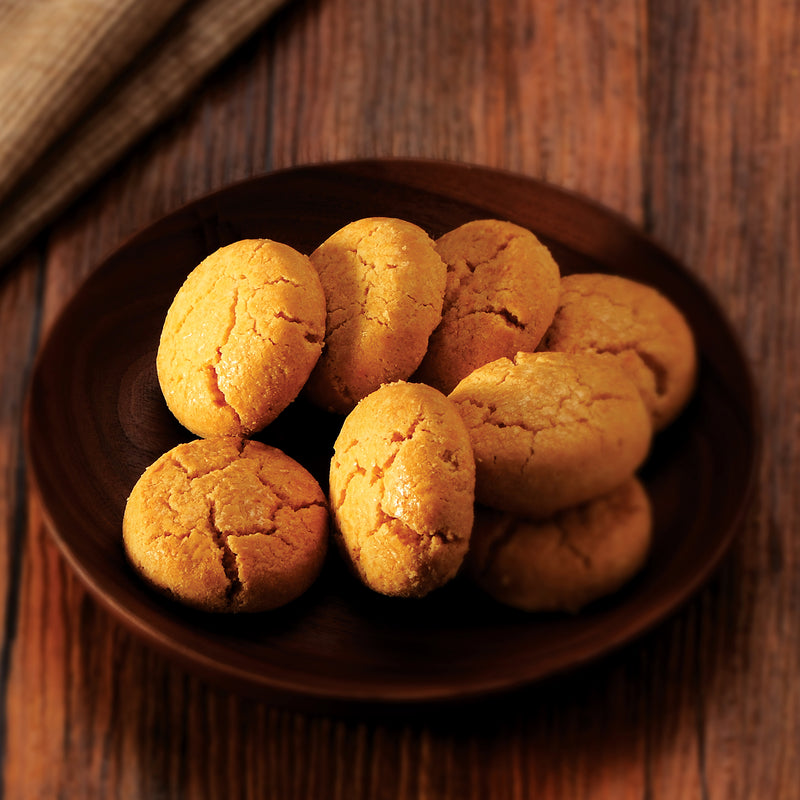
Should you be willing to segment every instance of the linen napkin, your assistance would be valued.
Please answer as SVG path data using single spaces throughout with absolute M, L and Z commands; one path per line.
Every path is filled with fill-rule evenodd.
M 9 259 L 149 130 L 175 110 L 207 74 L 272 15 L 287 0 L 0 0 L 0 265 Z

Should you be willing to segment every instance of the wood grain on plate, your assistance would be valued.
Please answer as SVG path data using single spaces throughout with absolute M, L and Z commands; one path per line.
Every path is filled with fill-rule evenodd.
M 122 621 L 153 644 L 202 673 L 249 692 L 287 701 L 331 705 L 360 701 L 388 703 L 463 700 L 514 688 L 597 657 L 662 620 L 707 578 L 734 536 L 752 492 L 759 448 L 755 392 L 736 338 L 710 294 L 676 260 L 620 217 L 571 193 L 513 174 L 448 162 L 390 159 L 299 167 L 244 181 L 185 206 L 132 237 L 89 277 L 54 325 L 37 361 L 27 405 L 26 443 L 48 523 L 62 551 L 86 584 Z M 263 616 L 215 617 L 188 611 L 153 595 L 130 570 L 123 555 L 120 530 L 126 496 L 146 466 L 179 441 L 192 437 L 169 416 L 156 381 L 154 359 L 164 313 L 187 273 L 213 249 L 246 236 L 274 238 L 307 253 L 340 226 L 355 218 L 378 215 L 396 216 L 418 223 L 434 237 L 471 218 L 504 217 L 531 229 L 549 245 L 563 272 L 604 270 L 656 285 L 685 312 L 695 332 L 700 356 L 700 379 L 695 397 L 680 419 L 658 437 L 642 474 L 655 506 L 655 543 L 646 569 L 625 590 L 575 616 L 529 616 L 496 606 L 460 579 L 421 602 L 398 601 L 370 593 L 347 576 L 333 553 L 319 582 L 295 604 Z M 324 480 L 338 419 L 313 410 L 300 400 L 259 437 L 284 448 Z

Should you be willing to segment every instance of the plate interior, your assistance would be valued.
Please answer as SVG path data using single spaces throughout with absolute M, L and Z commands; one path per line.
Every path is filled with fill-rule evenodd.
M 60 315 L 38 356 L 26 408 L 26 445 L 46 519 L 64 555 L 94 594 L 125 624 L 161 649 L 207 675 L 246 692 L 314 702 L 399 702 L 465 699 L 523 685 L 594 658 L 627 641 L 665 617 L 702 584 L 730 544 L 751 496 L 759 448 L 755 391 L 737 339 L 713 298 L 683 265 L 625 220 L 585 199 L 522 176 L 459 164 L 411 160 L 378 160 L 303 167 L 272 173 L 239 183 L 191 203 L 136 234 L 98 266 Z M 167 411 L 155 375 L 155 355 L 164 314 L 189 270 L 217 247 L 242 238 L 273 238 L 308 253 L 343 224 L 365 216 L 395 216 L 415 222 L 435 237 L 472 218 L 506 218 L 532 230 L 550 247 L 563 273 L 597 271 L 616 273 L 657 287 L 683 310 L 695 332 L 700 358 L 699 384 L 693 399 L 681 417 L 657 438 L 641 475 L 654 504 L 654 550 L 644 570 L 623 590 L 576 615 L 528 615 L 498 606 L 460 578 L 422 601 L 387 599 L 356 585 L 333 552 L 320 579 L 308 593 L 285 608 L 266 614 L 222 618 L 190 611 L 151 593 L 130 570 L 121 547 L 121 520 L 127 495 L 144 469 L 166 450 L 193 437 Z M 340 419 L 313 409 L 300 398 L 258 438 L 297 457 L 326 487 L 328 463 Z

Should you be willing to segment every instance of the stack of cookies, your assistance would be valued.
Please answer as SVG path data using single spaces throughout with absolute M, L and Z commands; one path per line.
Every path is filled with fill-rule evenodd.
M 167 405 L 181 424 L 200 438 L 172 449 L 147 469 L 131 493 L 122 525 L 129 561 L 152 586 L 185 604 L 208 611 L 263 611 L 283 605 L 307 591 L 323 567 L 330 533 L 355 578 L 382 595 L 421 598 L 463 573 L 499 602 L 529 611 L 576 610 L 624 585 L 642 566 L 650 549 L 652 521 L 647 493 L 635 474 L 647 457 L 653 434 L 671 423 L 687 402 L 695 382 L 696 358 L 692 334 L 680 311 L 656 290 L 614 275 L 562 275 L 547 248 L 530 231 L 506 221 L 476 219 L 433 241 L 422 228 L 404 220 L 378 217 L 356 220 L 333 234 L 308 257 L 282 243 L 247 239 L 219 249 L 193 270 L 176 296 L 164 323 L 157 358 L 158 377 Z M 330 463 L 328 496 L 303 465 L 252 437 L 271 424 L 301 393 L 313 404 L 342 418 Z

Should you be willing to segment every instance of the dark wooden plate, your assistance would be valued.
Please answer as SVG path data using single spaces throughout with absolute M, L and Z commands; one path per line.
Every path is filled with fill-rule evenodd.
M 247 693 L 321 706 L 362 701 L 392 704 L 472 699 L 521 686 L 603 655 L 663 619 L 703 583 L 724 553 L 740 523 L 754 486 L 760 438 L 754 386 L 737 340 L 713 298 L 683 266 L 624 219 L 580 197 L 522 176 L 459 164 L 404 159 L 364 161 L 303 167 L 272 173 L 228 187 L 176 211 L 131 238 L 94 271 L 59 317 L 40 353 L 31 382 L 26 412 L 26 445 L 48 524 L 63 554 L 89 588 L 121 621 L 154 645 L 205 675 Z M 178 442 L 192 438 L 169 416 L 155 379 L 154 358 L 165 311 L 186 274 L 213 249 L 238 238 L 271 237 L 307 253 L 347 221 L 377 214 L 413 220 L 435 237 L 472 218 L 507 218 L 536 232 L 551 248 L 563 272 L 605 270 L 656 285 L 684 311 L 694 328 L 700 353 L 700 380 L 694 399 L 679 420 L 657 438 L 642 474 L 655 509 L 655 545 L 648 566 L 626 589 L 575 616 L 527 615 L 498 606 L 459 579 L 422 601 L 381 598 L 354 583 L 333 554 L 319 581 L 304 597 L 279 611 L 254 616 L 216 617 L 189 611 L 153 595 L 127 566 L 121 542 L 121 520 L 127 495 L 145 467 Z M 304 462 L 324 482 L 338 421 L 296 402 L 261 436 Z

